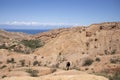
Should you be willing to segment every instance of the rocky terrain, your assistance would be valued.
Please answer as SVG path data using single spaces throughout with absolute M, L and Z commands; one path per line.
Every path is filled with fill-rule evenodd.
M 78 79 L 86 80 L 109 80 L 107 79 L 108 77 L 111 80 L 116 80 L 120 79 L 120 26 L 120 22 L 104 22 L 106 23 L 94 24 L 93 24 L 89 26 L 80 26 L 69 28 L 65 28 L 53 30 L 46 32 L 41 33 L 34 35 L 30 35 L 22 33 L 17 33 L 9 32 L 2 30 L 0 30 L 0 78 L 6 80 L 22 80 L 20 79 L 27 80 L 80 80 Z M 70 70 L 66 71 L 66 63 L 70 61 Z M 102 76 L 106 76 L 107 78 L 104 77 Z

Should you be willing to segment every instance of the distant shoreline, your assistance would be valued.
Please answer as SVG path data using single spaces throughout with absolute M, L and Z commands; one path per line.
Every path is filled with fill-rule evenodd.
M 21 32 L 29 34 L 35 34 L 45 32 L 49 31 L 51 29 L 3 29 L 10 32 Z

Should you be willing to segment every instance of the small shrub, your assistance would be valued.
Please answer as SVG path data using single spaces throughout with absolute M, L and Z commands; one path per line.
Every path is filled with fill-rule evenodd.
M 37 70 L 27 69 L 26 72 L 31 73 L 29 74 L 33 77 L 38 77 L 38 75 L 39 71 Z
M 4 78 L 8 76 L 4 75 L 1 77 Z
M 8 66 L 4 65 L 0 67 L 0 69 L 2 69 Z
M 11 58 L 11 62 L 14 62 L 14 58 Z
M 15 45 L 13 45 L 7 48 L 10 50 L 13 49 L 17 46 Z
M 104 26 L 100 26 L 99 29 L 102 30 Z
M 116 53 L 116 51 L 118 50 L 114 49 L 111 51 L 111 55 Z
M 107 56 L 107 54 L 111 54 L 111 55 L 115 54 L 117 50 L 115 49 L 111 50 L 113 51 L 104 50 L 104 52 Z
M 90 59 L 87 58 L 84 62 L 82 66 L 88 66 L 92 64 L 94 62 L 92 61 L 94 60 Z
M 54 68 L 52 68 L 51 71 L 53 73 L 57 70 Z
M 14 59 L 15 58 L 10 58 L 12 59 L 7 59 L 7 62 L 8 64 L 11 63 L 13 64 L 16 63 Z
M 37 56 L 34 56 L 34 59 L 37 59 Z
M 60 56 L 63 54 L 60 52 L 59 55 Z
M 94 46 L 94 48 L 99 48 L 96 46 Z
M 80 34 L 82 31 L 79 31 Z
M 0 61 L 0 65 L 1 64 L 4 62 Z
M 9 48 L 5 46 L 5 44 L 1 45 L 0 44 L 0 49 L 7 49 Z
M 33 64 L 33 66 L 39 65 L 38 66 L 40 65 L 38 61 L 34 61 Z
M 115 28 L 117 26 L 115 25 L 111 25 L 111 29 Z
M 14 49 L 14 51 L 20 53 L 24 53 L 24 51 L 22 51 L 19 49 Z
M 108 52 L 107 49 L 106 51 L 105 49 L 104 52 L 107 56 Z
M 21 66 L 25 66 L 25 60 L 24 59 L 19 61 L 21 64 Z
M 44 56 L 40 57 L 43 58 L 44 58 Z
M 85 70 L 89 70 L 89 68 L 85 68 Z
M 97 57 L 95 60 L 99 62 L 100 62 L 100 58 Z
M 91 37 L 92 35 L 92 33 L 90 32 L 86 32 L 86 37 Z
M 95 41 L 98 41 L 97 37 L 96 39 L 95 37 Z
M 120 62 L 120 58 L 118 57 L 114 57 L 110 59 L 110 62 L 114 64 L 118 64 L 117 63 L 119 64 Z
M 83 30 L 82 28 L 82 31 L 86 31 L 85 27 Z
M 82 54 L 85 54 L 85 52 L 82 52 Z
M 90 42 L 86 42 L 86 45 L 88 48 L 90 44 L 88 43 Z

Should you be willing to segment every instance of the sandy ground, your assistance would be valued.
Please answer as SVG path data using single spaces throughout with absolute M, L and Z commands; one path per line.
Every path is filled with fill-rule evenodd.
M 96 75 L 90 74 L 83 72 L 75 70 L 63 71 L 64 70 L 59 70 L 56 72 L 51 74 L 38 77 L 30 77 L 26 76 L 22 77 L 8 77 L 1 80 L 108 80 L 108 79 L 102 76 L 98 76 Z

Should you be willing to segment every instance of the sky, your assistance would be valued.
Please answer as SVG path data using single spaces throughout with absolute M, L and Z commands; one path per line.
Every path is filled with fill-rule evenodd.
M 75 26 L 79 25 L 81 26 L 85 25 L 86 26 L 94 23 L 111 22 L 119 22 L 120 20 L 120 0 L 0 0 L 0 29 L 8 28 L 11 29 L 22 29 L 20 28 L 27 29 L 41 29 L 54 28 L 58 28 L 64 26 Z

